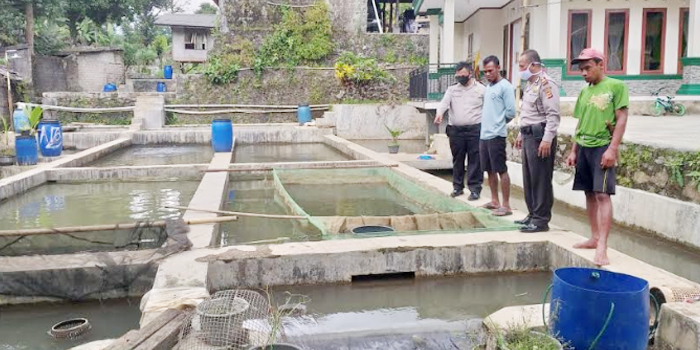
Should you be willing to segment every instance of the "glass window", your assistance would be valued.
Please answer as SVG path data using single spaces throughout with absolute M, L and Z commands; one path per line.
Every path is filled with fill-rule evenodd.
M 645 9 L 644 14 L 643 38 L 642 69 L 643 72 L 663 72 L 663 50 L 665 27 L 665 10 Z
M 687 57 L 688 43 L 689 19 L 689 9 L 685 8 L 681 10 L 680 37 L 679 50 L 680 48 L 679 57 L 679 74 L 681 74 L 682 67 L 680 63 L 680 58 Z
M 569 36 L 570 40 L 569 47 L 569 62 L 576 58 L 584 48 L 590 47 L 590 20 L 591 16 L 589 11 L 571 11 L 569 18 Z M 569 63 L 569 70 L 572 71 L 578 70 L 578 66 Z
M 626 57 L 627 37 L 628 15 L 627 11 L 608 11 L 606 21 L 606 54 L 607 58 L 606 69 L 609 72 L 625 73 Z

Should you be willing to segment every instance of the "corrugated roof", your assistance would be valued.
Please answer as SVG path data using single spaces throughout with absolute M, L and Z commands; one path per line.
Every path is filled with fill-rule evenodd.
M 156 25 L 171 26 L 195 27 L 208 28 L 214 28 L 215 25 L 216 15 L 210 14 L 166 14 L 159 17 L 155 22 Z

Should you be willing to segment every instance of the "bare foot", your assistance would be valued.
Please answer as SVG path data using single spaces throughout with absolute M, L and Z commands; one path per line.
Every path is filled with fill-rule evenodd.
M 598 245 L 598 240 L 593 238 L 592 238 L 588 240 L 588 241 L 576 244 L 574 246 L 575 249 L 596 249 Z
M 599 266 L 605 266 L 610 264 L 609 257 L 608 259 L 607 252 L 607 247 L 601 246 L 596 249 L 596 253 L 594 259 L 594 263 Z

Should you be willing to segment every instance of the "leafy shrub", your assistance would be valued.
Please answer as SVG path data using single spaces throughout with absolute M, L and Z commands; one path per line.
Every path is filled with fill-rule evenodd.
M 393 80 L 394 78 L 372 58 L 363 57 L 352 52 L 344 51 L 340 56 L 336 62 L 335 67 L 335 76 L 344 83 L 349 83 L 364 84 L 375 81 L 379 82 Z

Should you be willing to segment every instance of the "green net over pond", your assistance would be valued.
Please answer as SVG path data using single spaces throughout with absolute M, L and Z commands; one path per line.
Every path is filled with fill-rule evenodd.
M 309 223 L 325 235 L 336 235 L 350 233 L 352 229 L 361 226 L 391 226 L 397 233 L 416 233 L 442 231 L 487 231 L 516 229 L 514 224 L 492 216 L 489 211 L 473 207 L 465 203 L 423 186 L 388 168 L 362 168 L 360 169 L 297 169 L 273 170 L 273 183 L 279 199 L 288 210 L 295 215 L 306 217 Z

